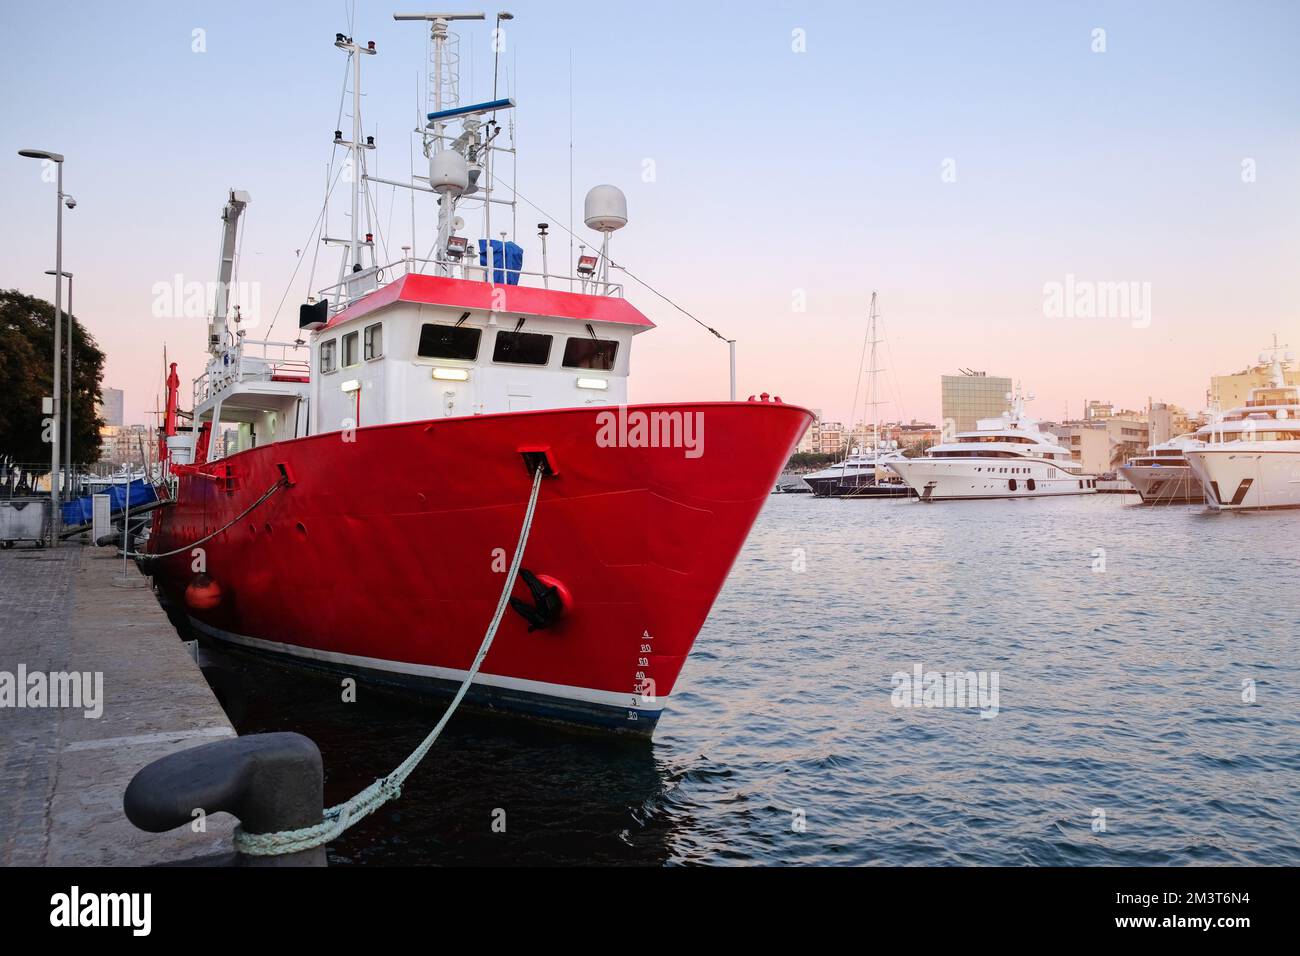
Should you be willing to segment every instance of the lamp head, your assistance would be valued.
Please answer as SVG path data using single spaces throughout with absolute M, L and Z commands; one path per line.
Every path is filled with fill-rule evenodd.
M 20 156 L 28 158 L 32 158 L 49 160 L 58 163 L 62 163 L 64 159 L 63 155 L 51 151 L 32 149 L 23 149 L 18 151 Z

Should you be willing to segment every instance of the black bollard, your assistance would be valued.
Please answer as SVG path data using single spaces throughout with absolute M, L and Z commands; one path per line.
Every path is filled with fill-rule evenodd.
M 318 824 L 323 819 L 323 767 L 320 752 L 312 740 L 297 733 L 264 733 L 214 742 L 162 757 L 140 770 L 125 789 L 124 802 L 125 815 L 138 829 L 161 833 L 191 822 L 196 808 L 207 814 L 224 811 L 238 817 L 245 832 L 256 834 L 298 829 Z M 325 848 L 321 847 L 296 853 L 267 857 L 239 855 L 239 865 L 282 866 L 325 866 Z

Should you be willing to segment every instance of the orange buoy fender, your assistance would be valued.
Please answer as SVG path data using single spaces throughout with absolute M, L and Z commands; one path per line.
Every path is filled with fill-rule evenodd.
M 206 573 L 200 573 L 193 578 L 187 587 L 185 593 L 185 601 L 187 606 L 194 610 L 209 610 L 219 605 L 222 599 L 222 592 L 218 583 Z

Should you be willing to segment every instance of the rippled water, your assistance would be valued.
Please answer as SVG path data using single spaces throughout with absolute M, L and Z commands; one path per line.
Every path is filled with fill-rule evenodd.
M 330 852 L 334 864 L 430 863 L 1231 864 L 1300 864 L 1300 651 L 1296 633 L 1300 512 L 1213 515 L 1199 506 L 1144 508 L 1131 496 L 984 502 L 828 501 L 801 495 L 771 497 L 689 659 L 652 743 L 559 732 L 506 718 L 460 713 L 397 801 L 348 833 Z M 243 662 L 258 688 L 239 724 L 241 732 L 291 728 L 311 735 L 324 751 L 329 801 L 343 800 L 397 764 L 426 733 L 440 708 L 388 701 L 364 692 L 358 705 L 338 704 L 336 686 Z M 926 670 L 997 672 L 998 715 L 986 719 L 973 708 L 895 708 L 891 675 L 919 664 Z M 1243 681 L 1254 681 L 1255 702 L 1243 702 Z M 491 829 L 496 810 L 504 810 L 505 834 Z M 1093 831 L 1102 810 L 1106 832 Z

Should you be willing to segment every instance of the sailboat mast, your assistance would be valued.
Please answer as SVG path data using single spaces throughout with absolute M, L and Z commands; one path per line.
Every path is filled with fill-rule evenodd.
M 871 301 L 869 319 L 870 363 L 868 373 L 870 380 L 868 391 L 869 403 L 872 407 L 872 446 L 873 457 L 879 454 L 879 416 L 877 352 L 877 347 L 879 342 L 877 320 L 877 293 L 873 291 Z

